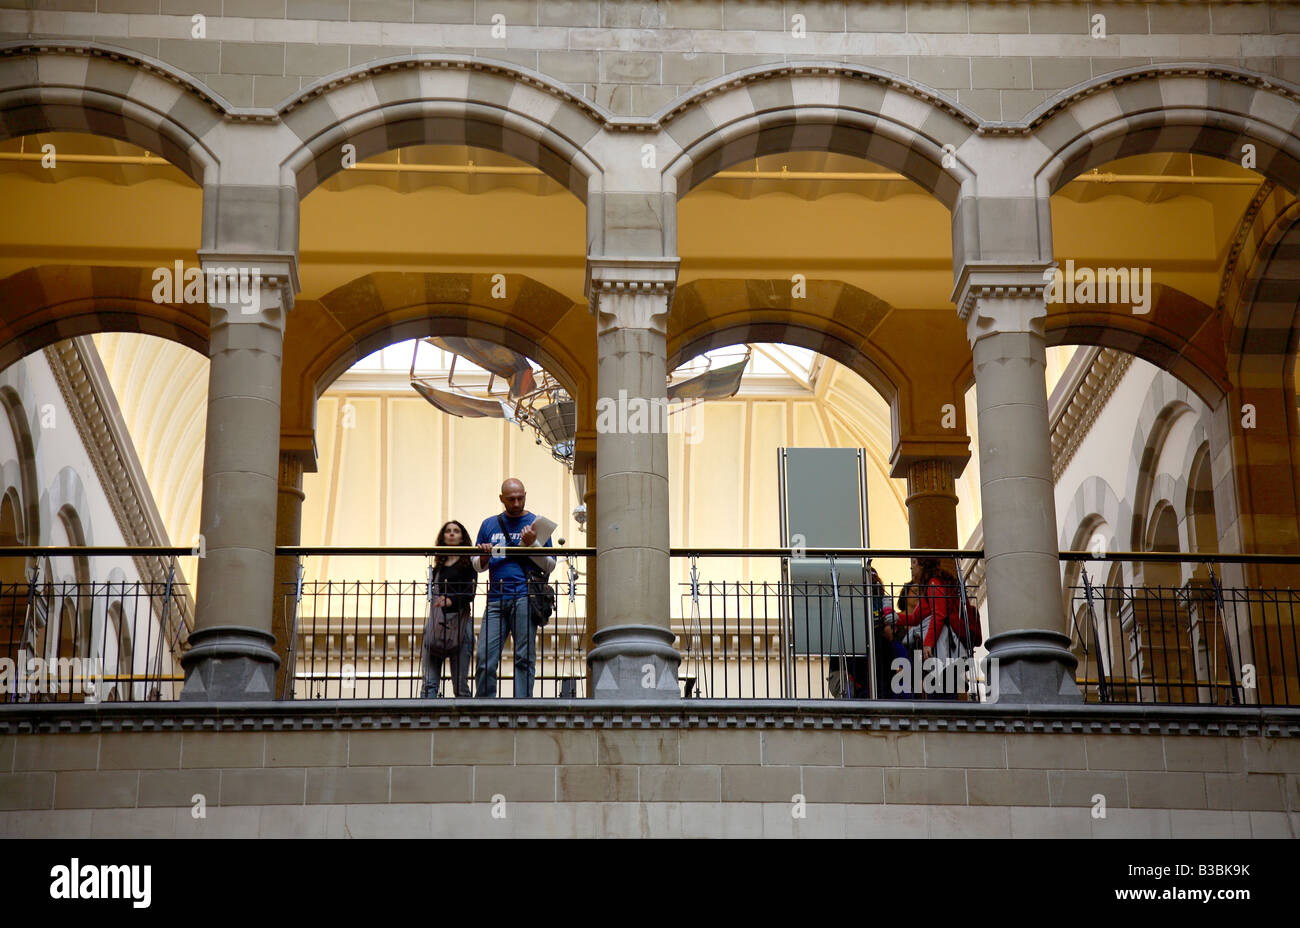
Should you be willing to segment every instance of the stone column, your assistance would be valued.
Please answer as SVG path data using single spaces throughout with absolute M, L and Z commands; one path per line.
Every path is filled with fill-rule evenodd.
M 588 296 L 597 319 L 598 355 L 596 492 L 599 503 L 595 514 L 597 557 L 597 625 L 588 659 L 596 698 L 631 700 L 680 698 L 677 671 L 680 660 L 670 626 L 666 322 L 679 262 L 674 258 L 619 259 L 591 258 L 588 264 Z
M 274 697 L 275 673 L 280 661 L 273 647 L 272 614 L 279 465 L 281 363 L 284 326 L 297 286 L 295 262 L 290 254 L 234 254 L 227 252 L 199 252 L 206 279 L 229 284 L 223 293 L 207 289 L 211 311 L 209 388 L 200 531 L 205 549 L 198 568 L 195 628 L 189 639 L 192 648 L 181 658 L 186 676 L 181 700 L 192 701 L 268 700 Z
M 908 465 L 906 474 L 908 494 L 906 500 L 909 522 L 910 546 L 914 548 L 959 548 L 956 511 L 958 500 L 955 490 L 955 470 L 953 461 L 945 458 L 929 458 L 913 461 Z
M 1070 651 L 1062 604 L 1045 380 L 1045 288 L 1050 279 L 1050 264 L 967 262 L 960 271 L 952 299 L 967 327 L 972 348 L 977 394 L 982 513 L 990 627 L 988 673 L 995 678 L 999 702 L 1047 704 L 1082 701 L 1073 676 L 1077 661 Z
M 290 596 L 297 578 L 298 559 L 293 557 L 276 557 L 275 562 L 274 587 L 272 593 L 272 631 L 275 637 L 274 649 L 280 661 L 276 676 L 275 698 L 294 698 L 292 684 L 286 690 L 286 680 L 291 679 L 294 671 L 290 653 L 295 637 L 293 605 Z M 301 529 L 302 507 L 305 495 L 302 489 L 304 466 L 302 458 L 298 454 L 281 450 L 280 457 L 276 518 L 276 546 L 295 546 L 301 544 Z

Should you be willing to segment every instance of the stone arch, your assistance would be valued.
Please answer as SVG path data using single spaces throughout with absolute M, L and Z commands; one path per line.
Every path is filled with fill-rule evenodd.
M 83 132 L 120 139 L 161 155 L 200 185 L 216 181 L 221 162 L 208 136 L 230 112 L 227 104 L 185 73 L 151 57 L 92 41 L 74 42 L 24 40 L 0 44 L 0 140 L 41 132 Z
M 54 520 L 62 514 L 70 513 L 76 518 L 72 523 L 76 533 L 73 544 L 82 545 L 93 543 L 94 536 L 93 527 L 89 517 L 90 506 L 83 479 L 74 467 L 69 465 L 61 468 L 41 497 L 40 505 L 42 517 L 43 535 L 41 544 L 49 545 Z
M 762 66 L 730 74 L 704 85 L 667 108 L 657 118 L 677 150 L 664 160 L 664 189 L 667 196 L 679 198 L 716 173 L 737 162 L 769 154 L 799 150 L 828 151 L 865 158 L 906 175 L 953 211 L 964 184 L 974 176 L 955 152 L 976 132 L 980 122 L 964 108 L 944 99 L 921 84 L 880 71 L 840 63 L 815 61 Z
M 1187 484 L 1184 502 L 1184 515 L 1188 528 L 1188 550 L 1198 553 L 1216 553 L 1219 548 L 1218 518 L 1214 504 L 1213 478 L 1211 469 L 1209 440 L 1204 435 L 1204 427 L 1198 423 L 1198 435 L 1193 442 L 1189 461 L 1186 466 Z
M 1175 421 L 1185 415 L 1203 415 L 1206 409 L 1186 384 L 1165 372 L 1155 377 L 1142 404 L 1132 438 L 1125 499 L 1132 501 L 1128 540 L 1131 551 L 1141 550 L 1146 536 L 1147 516 L 1154 498 L 1153 489 L 1157 476 L 1156 469 L 1164 443 Z
M 1060 525 L 1059 543 L 1061 550 L 1086 550 L 1098 524 L 1103 523 L 1109 528 L 1109 533 L 1103 535 L 1107 551 L 1116 550 L 1123 526 L 1130 524 L 1131 518 L 1128 508 L 1105 479 L 1094 475 L 1084 479 L 1076 489 Z M 1085 525 L 1089 526 L 1089 531 L 1084 531 Z M 1076 527 L 1072 532 L 1070 526 Z
M 281 431 L 288 435 L 313 433 L 316 401 L 333 380 L 358 361 L 388 344 L 428 335 L 455 335 L 479 338 L 501 344 L 532 358 L 554 375 L 577 402 L 579 435 L 594 427 L 595 324 L 587 308 L 525 275 L 505 275 L 506 298 L 493 299 L 494 275 L 376 272 L 359 278 L 330 292 L 317 301 L 300 301 L 289 318 L 285 341 Z M 584 341 L 591 346 L 589 354 L 580 351 Z
M 281 163 L 281 184 L 296 187 L 300 199 L 342 167 L 342 145 L 351 143 L 358 161 L 389 150 L 418 144 L 464 144 L 508 154 L 541 170 L 586 202 L 592 185 L 598 187 L 601 170 L 586 149 L 606 121 L 605 115 L 590 103 L 537 72 L 524 68 L 461 56 L 421 54 L 372 63 L 320 79 L 280 108 L 280 118 L 299 142 Z
M 1300 277 L 1294 269 L 1300 250 L 1300 201 L 1286 195 L 1269 194 L 1243 225 L 1241 249 L 1225 279 L 1223 312 L 1230 391 L 1216 422 L 1216 437 L 1231 448 L 1231 485 L 1235 490 L 1237 527 L 1232 531 L 1246 551 L 1291 553 L 1300 548 L 1300 422 L 1297 418 L 1295 373 L 1300 340 Z M 1253 427 L 1242 427 L 1248 405 L 1253 411 Z M 1295 583 L 1292 572 L 1285 584 Z
M 1047 345 L 1081 344 L 1112 348 L 1137 356 L 1168 372 L 1190 387 L 1208 407 L 1216 406 L 1228 390 L 1227 362 L 1216 310 L 1180 290 L 1161 284 L 1153 284 L 1149 313 L 1133 313 L 1133 303 L 1087 304 L 1048 303 L 1044 328 Z
M 129 332 L 152 335 L 176 341 L 206 356 L 208 352 L 209 309 L 206 303 L 156 303 L 153 299 L 153 268 L 49 265 L 20 271 L 0 281 L 0 370 L 26 356 L 65 339 L 102 332 Z
M 922 346 L 908 331 L 907 315 L 867 291 L 837 280 L 807 280 L 805 297 L 792 299 L 790 280 L 700 279 L 677 287 L 667 325 L 668 368 L 672 368 L 709 349 L 750 342 L 778 342 L 804 347 L 829 357 L 862 376 L 890 405 L 895 442 L 923 437 L 929 442 L 949 445 L 956 456 L 967 454 L 964 393 L 971 377 L 970 347 L 962 323 L 952 312 L 939 313 Z M 941 408 L 946 403 L 953 404 L 957 427 L 943 429 Z
M 40 543 L 42 527 L 36 449 L 33 426 L 19 390 L 14 384 L 0 381 L 0 402 L 19 455 L 18 460 L 11 465 L 5 461 L 3 476 L 6 484 L 15 488 L 18 494 L 19 516 L 22 525 L 24 544 L 32 545 Z
M 1300 92 L 1287 82 L 1227 66 L 1174 64 L 1143 67 L 1117 72 L 1060 93 L 1033 111 L 1025 121 L 1031 138 L 1040 143 L 1039 160 L 1034 172 L 1037 190 L 1044 200 L 1076 175 L 1118 158 L 1154 152 L 1196 153 L 1241 163 L 1243 144 L 1255 144 L 1256 171 L 1293 191 L 1300 190 Z

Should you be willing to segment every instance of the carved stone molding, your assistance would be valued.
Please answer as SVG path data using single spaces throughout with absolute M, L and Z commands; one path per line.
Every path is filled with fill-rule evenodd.
M 1051 276 L 1045 273 L 1056 265 L 1052 262 L 1028 262 L 1011 264 L 998 262 L 968 261 L 960 268 L 951 297 L 961 319 L 971 326 L 977 326 L 988 333 L 1006 331 L 1027 331 L 1033 318 L 1046 316 L 1045 292 L 1051 281 Z M 982 320 L 971 316 L 979 301 L 1023 301 L 1028 305 L 1003 319 L 992 316 Z M 1041 331 L 1041 318 L 1037 324 Z
M 1098 349 L 1074 385 L 1051 416 L 1052 473 L 1054 482 L 1058 480 L 1089 433 L 1096 420 L 1131 364 L 1132 355 L 1109 348 Z
M 44 353 L 64 401 L 68 408 L 82 445 L 93 466 L 126 545 L 133 546 L 168 546 L 170 542 L 105 373 L 90 338 L 79 337 L 45 348 Z M 190 629 L 194 623 L 194 603 L 188 588 L 180 587 L 173 596 L 178 609 L 169 612 L 166 640 L 175 641 L 182 628 Z M 140 579 L 150 583 L 165 584 L 172 561 L 168 558 L 137 556 L 133 558 Z
M 915 732 L 967 731 L 988 733 L 1153 734 L 1216 737 L 1300 737 L 1300 709 L 1288 708 L 1133 705 L 1021 706 L 969 703 L 872 703 L 867 701 L 721 700 L 635 703 L 607 700 L 509 700 L 487 708 L 478 700 L 443 700 L 435 706 L 410 700 L 300 701 L 216 704 L 175 703 L 23 704 L 0 706 L 0 734 L 125 732 L 426 730 L 433 729 L 585 729 L 616 730 L 683 729 L 706 730 L 762 729 Z
M 953 465 L 946 459 L 923 459 L 914 462 L 908 467 L 907 480 L 908 503 L 915 497 L 930 496 L 950 497 L 956 502 L 957 498 L 955 490 Z
M 598 334 L 624 326 L 666 330 L 666 318 L 672 303 L 680 262 L 678 257 L 602 257 L 588 257 L 585 286 L 591 312 L 597 318 Z M 601 298 L 610 295 L 634 298 L 614 311 L 609 310 L 609 301 Z M 657 298 L 654 304 L 637 305 L 637 296 Z

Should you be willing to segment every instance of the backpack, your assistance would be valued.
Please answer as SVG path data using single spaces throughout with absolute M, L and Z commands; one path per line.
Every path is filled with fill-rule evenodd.
M 965 602 L 965 609 L 959 609 L 958 614 L 952 617 L 951 629 L 959 641 L 964 645 L 969 644 L 972 650 L 983 643 L 982 624 L 979 611 L 974 601 L 968 598 Z

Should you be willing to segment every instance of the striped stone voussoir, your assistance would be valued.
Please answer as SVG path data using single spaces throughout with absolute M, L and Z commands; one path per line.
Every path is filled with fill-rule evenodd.
M 0 370 L 45 347 L 70 338 L 102 332 L 129 332 L 152 335 L 178 342 L 206 355 L 208 346 L 209 310 L 205 303 L 153 302 L 154 268 L 74 265 L 47 265 L 20 271 L 0 281 Z
M 1127 485 L 1124 498 L 1130 504 L 1127 542 L 1131 550 L 1146 550 L 1147 517 L 1153 501 L 1160 498 L 1154 494 L 1158 476 L 1156 468 L 1169 430 L 1175 420 L 1184 413 L 1192 413 L 1203 422 L 1208 419 L 1210 410 L 1183 382 L 1162 370 L 1154 379 L 1143 402 L 1131 442 Z M 1166 491 L 1181 521 L 1185 516 L 1177 487 Z M 1187 476 L 1184 472 L 1179 478 L 1183 483 L 1181 495 L 1185 499 Z M 1203 428 L 1199 435 L 1204 438 Z
M 1120 550 L 1124 545 L 1122 531 L 1131 522 L 1131 507 L 1119 497 L 1109 483 L 1103 477 L 1091 475 L 1084 478 L 1076 489 L 1065 515 L 1060 521 L 1059 546 L 1061 550 L 1089 550 L 1093 548 L 1093 538 L 1099 534 L 1104 541 L 1106 551 Z
M 538 74 L 461 57 L 419 55 L 367 65 L 318 82 L 281 110 L 281 118 L 301 142 L 282 165 L 297 178 L 300 197 L 345 167 L 345 154 L 358 161 L 405 146 L 430 144 L 476 146 L 503 153 L 533 165 L 585 201 L 590 184 L 601 172 L 589 153 L 590 143 L 603 126 L 605 117 L 592 106 Z M 345 153 L 344 144 L 355 148 Z
M 1253 157 L 1255 171 L 1291 190 L 1300 189 L 1300 91 L 1285 82 L 1226 67 L 1182 64 L 1139 68 L 1111 75 L 1083 87 L 1066 91 L 1031 115 L 1025 126 L 1009 128 L 1026 132 L 1042 144 L 1043 161 L 1035 172 L 1046 192 L 1053 192 L 1080 174 L 1115 159 L 1154 152 L 1196 153 L 1240 163 Z
M 667 325 L 669 370 L 711 349 L 753 343 L 778 343 L 803 347 L 829 357 L 863 376 L 891 404 L 906 380 L 897 363 L 871 342 L 871 333 L 891 310 L 890 305 L 867 291 L 836 280 L 807 280 L 805 296 L 793 300 L 790 279 L 700 279 L 677 287 Z
M 1153 283 L 1148 313 L 1134 313 L 1132 302 L 1086 304 L 1048 303 L 1045 327 L 1047 345 L 1095 345 L 1120 350 L 1137 356 L 1173 374 L 1186 384 L 1210 406 L 1216 405 L 1228 389 L 1226 362 L 1214 309 L 1176 288 Z
M 665 166 L 665 186 L 679 197 L 729 165 L 766 155 L 798 150 L 828 151 L 859 157 L 904 174 L 952 209 L 963 180 L 971 175 L 956 152 L 977 130 L 979 123 L 971 114 L 917 84 L 883 72 L 831 64 L 811 64 L 770 66 L 730 75 L 691 94 L 661 117 L 664 130 L 680 150 Z
M 472 337 L 497 343 L 534 359 L 561 382 L 581 404 L 594 374 L 551 332 L 575 314 L 594 328 L 584 304 L 578 304 L 552 289 L 523 275 L 504 274 L 505 297 L 493 298 L 494 274 L 470 274 L 375 272 L 350 282 L 319 298 L 318 305 L 342 329 L 329 332 L 319 325 L 321 313 L 302 314 L 303 329 L 294 328 L 295 318 L 290 316 L 291 335 L 301 342 L 302 370 L 319 395 L 331 382 L 359 360 L 381 348 L 403 340 L 432 335 Z M 286 371 L 286 378 L 299 376 L 296 371 Z
M 198 183 L 215 181 L 220 159 L 205 138 L 231 112 L 225 103 L 189 76 L 157 60 L 148 60 L 94 43 L 14 42 L 0 44 L 0 140 L 44 132 L 85 132 L 119 139 L 163 156 Z
M 1296 389 L 1294 377 L 1300 328 L 1296 305 L 1300 304 L 1300 201 L 1270 202 L 1255 218 L 1255 230 L 1251 234 L 1251 254 L 1238 263 L 1246 267 L 1238 289 L 1229 293 L 1228 365 L 1234 388 L 1229 416 L 1233 422 L 1234 478 L 1241 507 L 1242 529 L 1256 545 L 1268 545 L 1268 550 L 1294 551 L 1300 543 L 1300 440 L 1296 427 Z M 1253 412 L 1253 424 L 1246 428 L 1247 411 Z

